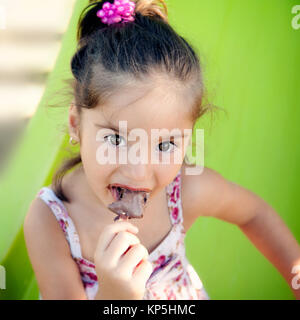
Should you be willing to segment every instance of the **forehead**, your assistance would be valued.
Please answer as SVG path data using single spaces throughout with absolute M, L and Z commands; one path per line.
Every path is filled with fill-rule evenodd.
M 108 122 L 117 126 L 119 121 L 124 120 L 128 121 L 128 128 L 143 128 L 147 129 L 156 128 L 165 128 L 170 129 L 175 128 L 191 128 L 192 122 L 190 119 L 191 107 L 191 103 L 187 90 L 177 81 L 173 81 L 162 78 L 155 78 L 155 81 L 141 82 L 137 82 L 120 89 L 107 100 L 105 104 L 89 110 L 92 118 L 103 124 Z

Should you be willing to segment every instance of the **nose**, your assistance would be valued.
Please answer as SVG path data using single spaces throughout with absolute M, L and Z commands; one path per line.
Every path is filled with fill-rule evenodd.
M 138 186 L 139 186 L 143 187 L 145 182 L 150 180 L 150 165 L 148 164 L 140 163 L 134 164 L 128 163 L 127 165 L 123 167 L 124 170 L 123 175 L 128 178 L 128 181 L 130 181 Z

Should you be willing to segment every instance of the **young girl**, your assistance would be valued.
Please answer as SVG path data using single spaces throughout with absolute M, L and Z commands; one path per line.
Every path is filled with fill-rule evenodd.
M 71 67 L 74 78 L 74 100 L 69 109 L 69 130 L 71 144 L 79 143 L 80 149 L 78 156 L 67 160 L 54 176 L 51 186 L 43 187 L 32 202 L 24 223 L 24 231 L 27 248 L 40 290 L 41 299 L 210 299 L 193 267 L 186 258 L 184 240 L 186 233 L 199 216 L 210 216 L 238 225 L 261 251 L 278 269 L 291 287 L 296 297 L 300 297 L 299 290 L 292 286 L 294 274 L 291 270 L 300 263 L 300 247 L 284 223 L 269 205 L 256 195 L 232 182 L 225 180 L 219 173 L 205 167 L 201 174 L 189 175 L 187 170 L 194 167 L 185 162 L 185 139 L 190 139 L 191 135 L 174 137 L 166 134 L 161 140 L 152 139 L 151 144 L 146 148 L 157 162 L 135 163 L 103 163 L 102 148 L 122 156 L 133 144 L 119 128 L 119 121 L 126 121 L 129 133 L 136 128 L 143 129 L 149 138 L 154 130 L 180 128 L 181 135 L 188 129 L 192 129 L 196 120 L 209 109 L 203 106 L 203 85 L 199 60 L 194 49 L 168 25 L 167 8 L 164 1 L 144 0 L 131 1 L 125 0 L 91 2 L 80 16 L 78 27 L 78 49 L 71 61 Z M 108 205 L 116 200 L 116 195 L 110 187 L 117 184 L 123 189 L 148 191 L 150 195 L 141 219 L 119 220 L 114 222 L 115 213 L 108 209 Z M 166 165 L 160 161 L 166 153 L 171 161 Z M 177 155 L 180 161 L 173 161 Z

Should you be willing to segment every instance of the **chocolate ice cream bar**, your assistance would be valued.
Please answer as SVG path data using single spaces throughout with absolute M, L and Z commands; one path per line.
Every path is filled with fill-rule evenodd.
M 139 218 L 143 218 L 143 212 L 149 197 L 149 193 L 144 191 L 133 191 L 128 189 L 117 187 L 118 188 L 112 187 L 114 188 L 118 198 L 118 200 L 108 205 L 109 209 L 118 215 L 114 220 L 115 221 L 121 218 L 124 219 Z

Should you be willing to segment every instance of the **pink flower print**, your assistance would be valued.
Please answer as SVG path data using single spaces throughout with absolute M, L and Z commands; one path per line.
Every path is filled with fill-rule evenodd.
M 175 221 L 177 221 L 178 217 L 178 208 L 176 207 L 175 206 L 172 212 L 172 215 Z
M 38 197 L 39 196 L 44 193 L 44 190 L 40 190 L 38 193 Z
M 166 256 L 164 255 L 163 255 L 159 256 L 159 257 L 156 261 L 156 263 L 160 265 L 164 262 L 165 262 Z
M 91 283 L 86 281 L 83 281 L 83 284 L 85 289 L 89 287 L 93 287 L 95 284 L 95 282 Z
M 184 287 L 185 286 L 187 286 L 187 281 L 185 277 L 183 280 Z
M 173 290 L 171 288 L 171 290 L 166 292 L 167 298 L 169 300 L 173 300 L 171 299 L 176 300 L 176 296 Z
M 159 263 L 158 264 L 154 269 L 150 276 L 151 279 L 156 273 L 157 273 L 161 270 L 165 268 L 174 258 L 175 260 L 175 256 L 171 254 L 170 256 L 169 254 L 167 260 L 165 255 L 161 255 L 155 262 L 155 264 Z
M 93 263 L 89 263 L 88 261 L 81 258 L 79 261 L 79 263 L 89 267 L 95 268 L 95 265 Z
M 158 269 L 162 268 L 163 264 L 164 265 L 166 258 L 166 256 L 165 255 L 161 255 L 155 262 L 156 265 L 157 263 L 157 265 L 154 269 L 151 275 L 151 276 L 155 274 Z
M 179 188 L 176 184 L 173 188 L 173 190 L 170 196 L 171 202 L 176 203 L 178 201 L 179 197 Z
M 67 231 L 67 227 L 64 220 L 63 219 L 59 219 L 59 223 L 64 233 L 68 232 Z
M 179 274 L 175 279 L 176 282 L 179 281 L 183 274 L 183 272 Z
M 176 203 L 175 195 L 176 187 L 177 186 L 174 186 L 172 191 L 170 195 L 170 198 L 171 202 Z
M 84 272 L 85 276 L 86 275 L 91 279 L 95 281 L 97 281 L 97 275 L 91 272 Z
M 49 200 L 50 208 L 54 210 L 55 215 L 62 217 L 67 218 L 67 213 L 66 213 L 64 208 L 61 204 L 54 200 Z
M 81 277 L 84 282 L 97 282 L 97 277 L 96 273 L 95 273 L 81 269 L 80 272 Z

